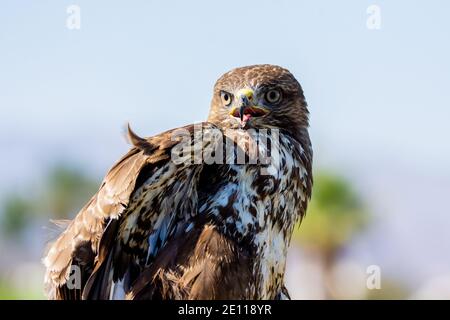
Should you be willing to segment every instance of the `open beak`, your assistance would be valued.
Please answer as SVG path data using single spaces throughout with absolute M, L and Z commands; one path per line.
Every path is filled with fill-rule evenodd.
M 266 115 L 269 111 L 267 109 L 260 106 L 253 105 L 254 96 L 253 98 L 253 91 L 249 89 L 243 89 L 238 92 L 238 102 L 237 107 L 235 107 L 231 110 L 230 115 L 240 118 L 241 122 L 246 123 L 252 118 L 256 117 L 260 117 Z
M 235 117 L 239 117 L 241 121 L 246 122 L 250 120 L 251 118 L 260 117 L 265 115 L 269 112 L 267 110 L 258 106 L 247 106 L 243 105 L 238 108 L 235 108 L 233 114 L 231 114 Z

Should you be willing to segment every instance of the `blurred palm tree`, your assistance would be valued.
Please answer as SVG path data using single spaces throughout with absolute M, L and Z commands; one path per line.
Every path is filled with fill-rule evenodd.
M 323 274 L 325 285 L 324 291 L 327 298 L 339 298 L 334 295 L 332 275 L 333 268 L 339 255 L 349 242 L 353 236 L 364 229 L 368 222 L 368 214 L 361 200 L 345 179 L 334 174 L 323 172 L 315 173 L 312 198 L 308 208 L 307 215 L 303 222 L 301 228 L 296 228 L 294 235 L 294 241 L 296 241 L 306 250 L 318 256 L 323 266 Z

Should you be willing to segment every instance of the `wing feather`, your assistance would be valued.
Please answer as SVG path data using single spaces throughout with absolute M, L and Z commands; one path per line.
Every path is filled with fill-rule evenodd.
M 105 288 L 110 276 L 108 272 L 112 269 L 114 262 L 111 251 L 117 244 L 118 231 L 127 220 L 121 216 L 126 213 L 132 200 L 134 192 L 142 186 L 159 169 L 165 166 L 170 161 L 171 153 L 173 146 L 180 142 L 180 139 L 172 139 L 173 130 L 145 139 L 138 136 L 128 127 L 128 140 L 133 144 L 133 148 L 112 167 L 104 179 L 98 191 L 81 210 L 55 242 L 50 245 L 43 261 L 46 268 L 45 280 L 47 293 L 50 298 L 66 298 L 74 293 L 67 292 L 66 282 L 70 275 L 72 265 L 78 266 L 82 273 L 82 286 L 88 285 L 89 290 L 97 291 L 96 296 L 106 298 L 106 293 L 92 286 L 98 283 L 94 278 L 91 282 L 92 274 L 108 271 L 105 275 L 100 275 L 101 287 Z M 106 227 L 111 220 L 119 220 L 119 225 L 110 228 Z M 192 134 L 194 129 L 192 124 L 183 128 Z M 179 173 L 184 170 L 183 164 L 177 168 Z M 179 204 L 180 211 L 189 209 Z M 80 256 L 80 248 L 87 252 Z M 212 125 L 203 123 L 202 126 L 212 127 Z M 124 264 L 130 261 L 124 256 Z M 163 188 L 168 185 L 161 184 L 158 188 Z M 104 240 L 100 241 L 105 234 L 108 234 Z M 165 209 L 164 214 L 172 214 Z M 153 226 L 149 224 L 148 229 L 152 230 Z M 162 213 L 156 211 L 155 216 Z M 105 233 L 105 228 L 111 230 Z M 159 180 L 153 183 L 158 184 Z M 78 293 L 76 297 L 81 297 Z

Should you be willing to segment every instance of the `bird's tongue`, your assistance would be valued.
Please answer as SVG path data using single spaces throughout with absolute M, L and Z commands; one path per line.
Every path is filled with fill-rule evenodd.
M 244 114 L 243 117 L 243 121 L 246 122 L 252 117 L 251 114 Z

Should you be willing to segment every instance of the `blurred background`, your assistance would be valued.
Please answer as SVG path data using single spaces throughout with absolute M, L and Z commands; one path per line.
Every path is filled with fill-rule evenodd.
M 279 64 L 291 70 L 303 86 L 311 113 L 311 134 L 314 150 L 315 182 L 312 201 L 305 219 L 294 235 L 288 258 L 286 283 L 293 299 L 413 299 L 450 298 L 450 215 L 448 201 L 450 194 L 450 64 L 449 19 L 450 5 L 448 1 L 365 0 L 333 1 L 271 1 L 120 1 L 1 1 L 0 11 L 0 299 L 43 299 L 41 258 L 45 245 L 60 232 L 48 219 L 72 218 L 96 190 L 109 167 L 129 148 L 123 136 L 124 126 L 128 121 L 139 135 L 149 136 L 171 128 L 206 119 L 212 87 L 218 76 L 234 67 L 263 63 Z

